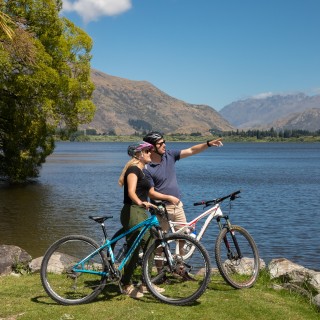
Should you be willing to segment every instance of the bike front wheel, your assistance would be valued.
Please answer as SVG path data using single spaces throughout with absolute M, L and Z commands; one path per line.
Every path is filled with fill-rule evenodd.
M 195 239 L 183 234 L 171 234 L 166 236 L 163 240 L 157 239 L 149 248 L 144 256 L 143 263 L 143 275 L 144 281 L 149 290 L 156 298 L 165 303 L 176 305 L 184 305 L 192 303 L 204 293 L 210 281 L 211 269 L 210 260 L 206 249 Z M 187 257 L 183 251 L 185 246 L 194 247 L 192 256 Z
M 250 234 L 243 228 L 232 224 L 231 228 L 223 228 L 217 238 L 215 248 L 215 257 L 218 268 L 222 276 L 227 283 L 236 289 L 249 288 L 253 286 L 258 277 L 260 265 L 258 250 L 254 241 Z
M 99 246 L 95 241 L 87 237 L 79 235 L 72 235 L 63 238 L 57 241 L 48 249 L 43 258 L 40 272 L 42 285 L 49 296 L 58 303 L 65 305 L 73 305 L 85 303 L 92 301 L 103 289 L 106 283 L 106 275 L 97 274 L 106 270 L 105 260 L 102 252 L 98 252 L 94 255 L 90 256 Z

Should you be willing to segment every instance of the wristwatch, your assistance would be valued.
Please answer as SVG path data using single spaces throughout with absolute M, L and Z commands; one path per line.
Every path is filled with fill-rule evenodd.
M 208 147 L 213 147 L 209 144 L 210 140 L 207 140 L 207 142 L 206 142 Z

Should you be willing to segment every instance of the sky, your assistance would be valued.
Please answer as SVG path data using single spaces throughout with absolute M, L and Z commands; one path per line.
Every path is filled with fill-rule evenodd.
M 276 94 L 288 94 L 302 92 L 308 95 L 320 94 L 320 0 L 63 0 L 63 15 L 85 31 L 93 40 L 91 67 L 107 74 L 131 80 L 147 81 L 172 97 L 194 104 L 206 104 L 218 111 L 232 102 L 253 97 L 264 97 Z

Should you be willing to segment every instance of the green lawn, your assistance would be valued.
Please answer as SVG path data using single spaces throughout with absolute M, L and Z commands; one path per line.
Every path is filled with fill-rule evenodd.
M 225 284 L 220 276 L 214 276 L 205 294 L 194 305 L 179 307 L 163 304 L 153 298 L 150 294 L 146 294 L 141 300 L 135 300 L 120 294 L 117 285 L 109 284 L 95 301 L 88 304 L 76 306 L 63 306 L 59 305 L 48 297 L 41 285 L 39 274 L 19 276 L 12 276 L 0 277 L 0 320 L 27 319 L 48 319 L 52 320 L 75 319 L 101 319 L 105 320 L 120 319 L 136 320 L 141 319 L 173 319 L 178 320 L 192 318 L 197 319 L 238 320 L 245 319 L 260 320 L 300 320 L 310 319 L 319 320 L 320 314 L 315 307 L 306 299 L 296 294 L 285 291 L 276 291 L 270 288 L 268 281 L 260 279 L 253 288 L 244 290 L 236 290 Z

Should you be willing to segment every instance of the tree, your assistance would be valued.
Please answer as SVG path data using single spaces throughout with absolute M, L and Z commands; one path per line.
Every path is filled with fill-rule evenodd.
M 14 33 L 12 28 L 8 25 L 12 22 L 9 16 L 4 13 L 5 12 L 0 11 L 0 30 L 4 33 L 5 33 L 8 38 L 11 39 L 12 39 Z
M 48 155 L 52 153 L 54 149 L 53 135 L 57 126 L 62 127 L 69 132 L 75 131 L 79 124 L 90 122 L 94 114 L 95 107 L 91 99 L 94 88 L 93 84 L 90 80 L 90 66 L 92 41 L 87 34 L 67 19 L 58 17 L 62 4 L 61 0 L 8 0 L 2 3 L 1 10 L 15 22 L 14 37 L 12 42 L 4 33 L 0 34 L 0 39 L 3 45 L 0 51 L 0 176 L 12 182 L 23 182 L 31 178 L 37 177 L 42 164 Z

